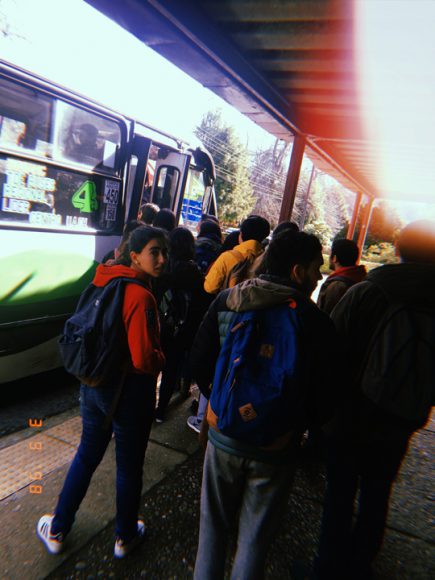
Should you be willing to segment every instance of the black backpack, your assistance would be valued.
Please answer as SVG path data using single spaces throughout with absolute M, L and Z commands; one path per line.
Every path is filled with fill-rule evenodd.
M 191 310 L 192 294 L 190 291 L 178 289 L 168 289 L 163 295 L 159 305 L 159 311 L 162 334 L 163 338 L 174 338 L 178 336 L 185 325 L 188 319 Z
M 123 368 L 130 357 L 127 339 L 123 323 L 122 311 L 125 287 L 129 282 L 140 285 L 147 289 L 145 284 L 134 278 L 120 278 L 112 279 L 106 286 L 100 287 L 90 284 L 81 295 L 75 312 L 66 322 L 59 343 L 60 353 L 66 370 L 79 379 L 81 383 L 94 387 L 102 385 L 109 380 L 113 381 L 122 374 Z
M 435 310 L 422 308 L 408 304 L 392 302 L 387 307 L 377 326 L 364 357 L 359 377 L 359 381 L 362 391 L 369 399 L 388 412 L 409 421 L 422 423 L 426 421 L 435 402 Z
M 195 247 L 195 261 L 199 267 L 204 276 L 206 275 L 210 267 L 218 257 L 222 251 L 221 247 L 218 246 L 217 243 L 207 239 L 197 240 Z

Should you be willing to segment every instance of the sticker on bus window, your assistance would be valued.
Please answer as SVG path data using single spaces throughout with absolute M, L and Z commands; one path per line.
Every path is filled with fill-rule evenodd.
M 4 173 L 6 180 L 3 186 L 2 195 L 2 204 L 1 211 L 8 213 L 14 213 L 24 215 L 28 215 L 33 211 L 41 211 L 47 213 L 52 213 L 54 206 L 54 198 L 53 193 L 56 189 L 56 183 L 54 179 L 47 177 L 47 167 L 43 165 L 19 160 L 12 158 L 6 158 Z M 34 216 L 37 221 L 41 218 Z
M 116 213 L 117 205 L 113 205 L 109 204 L 106 207 L 105 215 L 105 219 L 108 221 L 116 221 Z
M 87 228 L 88 226 L 88 218 L 76 216 L 72 216 L 68 215 L 66 216 L 65 225 L 69 228 Z
M 29 223 L 34 225 L 49 226 L 62 226 L 62 216 L 54 214 L 37 211 L 31 211 L 29 215 Z
M 96 193 L 96 189 L 95 185 L 93 181 L 87 180 L 80 187 L 73 195 L 71 199 L 72 205 L 82 213 L 91 213 L 98 209 L 98 203 Z
M 119 182 L 111 180 L 106 180 L 104 188 L 104 197 L 103 199 L 104 203 L 116 206 L 118 204 L 119 192 Z M 110 218 L 105 218 L 108 219 Z

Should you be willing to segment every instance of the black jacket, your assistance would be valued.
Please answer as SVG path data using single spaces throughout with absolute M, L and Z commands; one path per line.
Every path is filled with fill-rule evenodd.
M 342 371 L 347 377 L 347 388 L 335 421 L 330 426 L 329 432 L 347 438 L 352 434 L 359 437 L 393 437 L 412 432 L 423 425 L 408 422 L 401 418 L 390 415 L 369 401 L 358 389 L 357 380 L 365 354 L 379 321 L 389 302 L 394 301 L 411 304 L 427 308 L 435 308 L 435 266 L 412 263 L 405 263 L 382 266 L 371 271 L 367 276 L 366 280 L 350 288 L 330 314 L 346 347 L 345 356 L 342 361 Z
M 169 260 L 168 271 L 163 274 L 155 281 L 154 291 L 159 305 L 163 295 L 168 289 L 175 291 L 179 290 L 189 292 L 191 300 L 187 320 L 181 331 L 177 337 L 177 341 L 181 342 L 186 350 L 190 348 L 191 344 L 209 303 L 209 299 L 207 294 L 203 288 L 204 281 L 204 277 L 196 263 L 192 260 L 187 261 L 181 260 L 173 261 Z M 162 328 L 162 341 L 166 341 L 169 338 L 164 335 L 164 328 Z
M 222 252 L 222 244 L 218 237 L 213 234 L 197 237 L 195 244 L 195 260 L 204 275 L 205 275 L 212 264 Z

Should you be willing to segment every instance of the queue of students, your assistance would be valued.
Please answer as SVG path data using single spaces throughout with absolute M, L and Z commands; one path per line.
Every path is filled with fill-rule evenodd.
M 373 562 L 381 547 L 391 490 L 412 434 L 425 424 L 433 401 L 435 330 L 435 224 L 428 221 L 414 222 L 403 229 L 396 244 L 401 263 L 378 268 L 368 275 L 357 263 L 358 250 L 351 240 L 334 243 L 330 260 L 333 271 L 319 297 L 319 308 L 309 298 L 321 278 L 322 246 L 316 236 L 298 231 L 293 223 L 280 224 L 265 248 L 270 226 L 264 217 L 253 215 L 244 220 L 227 250 L 221 243 L 219 223 L 211 216 L 203 216 L 196 241 L 188 229 L 176 226 L 168 211 L 162 210 L 152 218 L 159 227 L 136 224 L 109 262 L 99 266 L 93 284 L 103 285 L 116 276 L 139 278 L 147 287 L 126 284 L 122 316 L 129 357 L 124 391 L 109 428 L 102 428 L 115 385 L 100 390 L 81 385 L 82 438 L 53 514 L 41 517 L 36 532 L 49 552 L 59 554 L 91 479 L 114 432 L 117 446 L 117 502 L 114 557 L 123 558 L 144 538 L 144 523 L 138 517 L 143 462 L 152 420 L 163 421 L 171 395 L 181 381 L 198 383 L 201 393 L 199 414 L 187 421 L 206 449 L 201 496 L 199 544 L 194 574 L 196 580 L 223 579 L 228 531 L 237 522 L 238 538 L 231 579 L 263 579 L 267 552 L 278 528 L 291 488 L 297 449 L 307 428 L 322 436 L 328 477 L 319 547 L 313 570 L 304 577 L 315 579 L 372 579 Z M 295 321 L 275 345 L 273 337 L 250 357 L 277 360 L 293 357 L 298 396 L 293 393 L 286 423 L 265 446 L 225 433 L 215 402 L 210 404 L 215 369 L 232 333 L 238 331 L 245 312 L 263 318 L 285 306 Z M 391 377 L 409 390 L 418 383 L 417 394 L 404 393 L 392 404 L 386 387 L 380 384 L 378 363 L 373 362 L 374 337 L 384 333 L 392 350 L 402 330 L 406 335 L 402 352 L 408 362 L 406 371 L 397 365 Z M 239 409 L 242 422 L 255 421 L 260 408 L 250 403 Z M 359 484 L 361 489 L 357 517 L 353 522 L 354 501 Z M 400 324 L 394 331 L 390 319 L 381 323 L 385 310 Z M 334 361 L 340 365 L 340 373 L 324 373 Z M 161 371 L 160 399 L 156 409 L 157 377 Z M 365 371 L 368 366 L 376 369 L 370 379 Z M 381 342 L 374 349 L 385 355 Z

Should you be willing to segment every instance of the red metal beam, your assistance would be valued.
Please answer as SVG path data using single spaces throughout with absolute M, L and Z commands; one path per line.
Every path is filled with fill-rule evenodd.
M 291 219 L 292 212 L 296 195 L 297 188 L 306 142 L 304 137 L 300 136 L 295 136 L 285 185 L 283 198 L 279 218 L 279 223 L 286 221 Z

